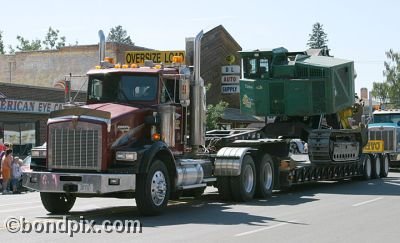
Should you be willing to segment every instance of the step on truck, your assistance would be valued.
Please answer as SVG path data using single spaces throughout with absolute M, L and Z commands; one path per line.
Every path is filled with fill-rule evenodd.
M 258 115 L 275 116 L 274 122 L 259 130 L 223 130 L 205 131 L 205 94 L 204 81 L 200 76 L 200 50 L 202 31 L 196 36 L 194 44 L 194 67 L 187 67 L 181 63 L 181 58 L 176 57 L 171 65 L 155 64 L 151 62 L 137 65 L 119 65 L 104 56 L 104 34 L 100 32 L 100 65 L 88 73 L 87 101 L 85 105 L 52 112 L 47 125 L 46 158 L 40 169 L 24 175 L 24 185 L 40 192 L 43 206 L 51 213 L 66 213 L 71 210 L 77 197 L 100 197 L 135 198 L 138 211 L 144 215 L 155 215 L 165 210 L 169 199 L 185 196 L 197 197 L 202 194 L 208 185 L 216 186 L 222 199 L 243 202 L 256 198 L 266 198 L 271 196 L 273 190 L 284 189 L 293 185 L 324 180 L 336 180 L 355 177 L 377 178 L 388 174 L 380 169 L 381 163 L 369 154 L 363 154 L 362 149 L 367 141 L 366 127 L 351 129 L 346 121 L 354 105 L 354 77 L 353 62 L 325 56 L 311 56 L 304 52 L 292 53 L 283 48 L 241 52 L 243 76 L 240 81 L 241 112 Z M 292 154 L 289 146 L 293 138 L 308 142 L 308 154 Z

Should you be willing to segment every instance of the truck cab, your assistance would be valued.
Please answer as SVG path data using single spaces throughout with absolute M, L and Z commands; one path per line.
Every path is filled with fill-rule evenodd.
M 384 152 L 390 155 L 390 159 L 389 163 L 391 167 L 400 167 L 400 109 L 389 109 L 387 110 L 377 110 L 373 112 L 372 123 L 368 124 L 369 140 L 384 140 Z

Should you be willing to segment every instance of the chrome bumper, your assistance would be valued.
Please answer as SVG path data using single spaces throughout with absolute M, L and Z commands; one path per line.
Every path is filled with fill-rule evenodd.
M 42 192 L 65 192 L 74 193 L 97 194 L 101 194 L 125 191 L 134 191 L 136 184 L 136 174 L 91 174 L 69 173 L 38 172 L 29 172 L 23 174 L 23 185 L 28 188 Z

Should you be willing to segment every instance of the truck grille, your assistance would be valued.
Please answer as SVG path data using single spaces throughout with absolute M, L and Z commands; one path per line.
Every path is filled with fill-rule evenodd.
M 48 162 L 49 168 L 60 169 L 73 169 L 96 170 L 101 170 L 101 126 L 96 124 L 92 124 L 84 122 L 78 122 L 73 129 L 72 123 L 63 123 L 51 124 L 49 128 Z
M 384 142 L 384 148 L 385 152 L 390 152 L 395 151 L 396 146 L 395 139 L 395 130 L 391 128 L 379 128 L 377 129 L 369 129 L 369 140 L 383 140 Z

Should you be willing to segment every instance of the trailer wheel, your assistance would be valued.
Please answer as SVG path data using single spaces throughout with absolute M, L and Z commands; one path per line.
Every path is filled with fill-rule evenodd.
M 267 154 L 265 154 L 261 160 L 256 166 L 257 175 L 256 190 L 255 195 L 259 198 L 267 198 L 271 196 L 274 185 L 274 167 L 272 158 Z
M 70 211 L 70 210 L 73 206 L 76 200 L 76 196 L 68 195 L 64 193 L 51 193 L 41 192 L 40 195 L 41 200 L 43 205 L 48 212 L 55 214 L 64 214 Z
M 148 173 L 138 174 L 137 178 L 136 201 L 137 206 L 140 214 L 149 216 L 153 215 L 157 215 L 163 212 L 167 206 L 168 201 L 169 197 L 170 191 L 169 177 L 167 168 L 163 162 L 159 160 L 155 160 L 150 167 Z
M 389 170 L 389 154 L 382 154 L 381 157 L 381 172 L 380 176 L 383 178 L 386 178 L 388 176 Z
M 230 201 L 232 200 L 232 196 L 231 187 L 230 177 L 226 176 L 221 176 L 217 178 L 217 186 L 220 198 L 225 201 Z
M 241 174 L 238 176 L 231 177 L 231 186 L 233 199 L 236 201 L 243 202 L 248 201 L 252 199 L 255 193 L 256 183 L 256 173 L 254 161 L 250 155 L 245 155 L 242 162 L 241 170 Z
M 364 180 L 368 180 L 371 179 L 372 170 L 372 166 L 371 157 L 369 154 L 364 154 L 363 157 L 363 174 L 362 173 L 363 177 Z
M 371 177 L 375 179 L 376 179 L 380 178 L 381 170 L 381 156 L 379 154 L 375 154 L 374 156 L 373 154 L 372 167 L 372 173 Z

